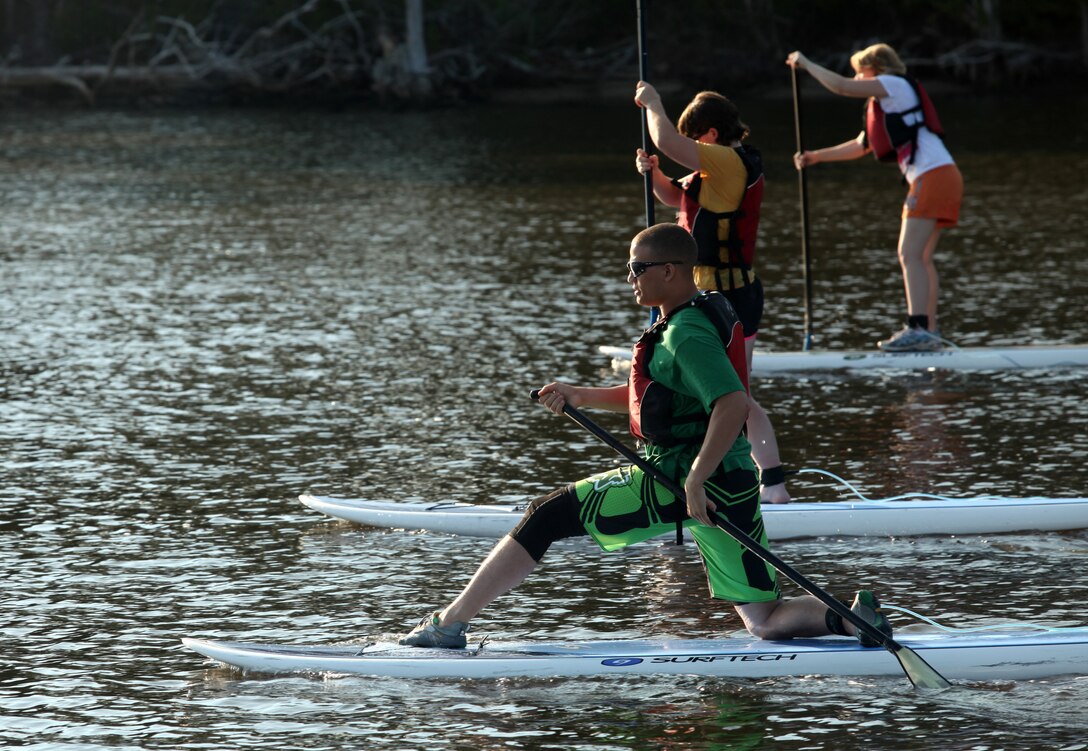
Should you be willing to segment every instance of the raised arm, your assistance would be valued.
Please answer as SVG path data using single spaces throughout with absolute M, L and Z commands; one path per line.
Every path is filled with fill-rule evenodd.
M 635 101 L 637 105 L 646 109 L 649 133 L 657 148 L 673 161 L 695 171 L 700 169 L 698 148 L 695 141 L 680 134 L 666 115 L 660 96 L 654 87 L 646 82 L 640 81 L 636 88 Z
M 793 51 L 788 56 L 786 62 L 790 67 L 806 70 L 822 85 L 831 92 L 843 96 L 861 98 L 874 97 L 884 97 L 888 94 L 880 81 L 874 78 L 848 78 L 832 71 L 810 60 L 800 51 Z

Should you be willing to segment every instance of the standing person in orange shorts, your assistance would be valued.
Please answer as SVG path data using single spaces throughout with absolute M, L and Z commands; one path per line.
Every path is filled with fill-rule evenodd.
M 957 225 L 963 192 L 963 179 L 941 137 L 943 133 L 935 110 L 921 85 L 906 75 L 906 67 L 892 48 L 880 42 L 851 55 L 854 78 L 847 78 L 810 61 L 800 51 L 791 52 L 786 61 L 790 67 L 806 70 L 830 92 L 847 97 L 867 98 L 864 129 L 856 138 L 836 146 L 798 153 L 793 157 L 797 170 L 820 162 L 853 160 L 872 152 L 879 161 L 896 161 L 910 188 L 903 209 L 897 253 L 903 273 L 907 307 L 906 327 L 877 344 L 882 350 L 892 352 L 937 350 L 942 346 L 937 317 L 939 284 L 934 256 L 942 229 Z

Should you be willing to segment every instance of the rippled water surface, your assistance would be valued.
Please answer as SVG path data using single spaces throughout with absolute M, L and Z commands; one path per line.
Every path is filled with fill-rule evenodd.
M 614 463 L 595 439 L 527 402 L 526 391 L 556 377 L 606 385 L 617 378 L 595 347 L 629 342 L 646 321 L 623 280 L 627 241 L 643 225 L 641 184 L 631 165 L 639 127 L 630 107 L 490 107 L 422 113 L 120 112 L 0 112 L 0 624 L 7 648 L 0 666 L 0 742 L 26 748 L 715 749 L 1085 749 L 1088 677 L 962 687 L 938 696 L 915 693 L 905 679 L 794 678 L 759 681 L 620 678 L 475 682 L 254 676 L 214 667 L 178 644 L 183 635 L 322 644 L 397 634 L 460 587 L 491 544 L 484 540 L 366 529 L 326 520 L 297 504 L 300 492 L 387 499 L 489 502 L 533 496 Z M 790 466 L 830 469 L 875 497 L 910 491 L 1088 496 L 1085 374 L 1073 371 L 792 376 L 757 382 Z M 942 108 L 968 188 L 962 224 L 942 242 L 942 331 L 958 343 L 1086 343 L 1085 151 L 1084 104 L 963 99 Z M 1055 626 L 1085 624 L 1087 533 L 910 539 L 820 539 L 777 544 L 779 555 L 836 592 L 871 582 L 887 600 L 959 627 L 1024 619 Z M 737 618 L 709 600 L 694 552 L 653 543 L 608 555 L 581 541 L 557 544 L 535 577 L 480 618 L 477 628 L 494 639 L 697 636 L 738 630 Z M 810 179 L 818 347 L 867 347 L 896 328 L 903 296 L 894 247 L 902 188 L 892 170 L 860 163 L 815 169 Z M 763 347 L 798 349 L 802 316 L 790 103 L 772 99 L 743 108 L 769 166 L 760 266 L 769 293 Z M 818 100 L 807 111 L 814 146 L 844 141 L 858 120 L 854 109 Z M 792 484 L 798 500 L 838 499 L 841 490 L 809 476 Z

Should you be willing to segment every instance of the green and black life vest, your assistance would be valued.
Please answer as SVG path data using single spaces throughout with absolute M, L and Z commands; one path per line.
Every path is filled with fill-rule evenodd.
M 744 386 L 748 391 L 748 373 L 743 328 L 732 306 L 722 294 L 716 291 L 703 291 L 685 305 L 679 306 L 646 330 L 635 345 L 628 385 L 628 396 L 631 433 L 639 440 L 665 447 L 688 443 L 702 443 L 704 435 L 688 439 L 679 438 L 672 432 L 675 425 L 699 422 L 709 424 L 709 414 L 698 414 L 677 419 L 673 414 L 674 391 L 651 378 L 649 368 L 655 346 L 664 333 L 672 316 L 689 307 L 695 307 L 711 321 L 721 340 L 729 360 Z

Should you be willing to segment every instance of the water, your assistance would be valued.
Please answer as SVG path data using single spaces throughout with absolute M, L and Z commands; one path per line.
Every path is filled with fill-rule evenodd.
M 629 749 L 1086 748 L 1088 680 L 1075 677 L 962 687 L 935 697 L 913 692 L 905 679 L 780 679 L 761 681 L 620 678 L 475 682 L 248 676 L 212 666 L 178 644 L 185 635 L 321 643 L 397 634 L 460 587 L 489 546 L 488 541 L 364 529 L 321 519 L 294 500 L 302 492 L 407 500 L 508 501 L 538 494 L 614 463 L 608 451 L 575 426 L 529 404 L 527 391 L 555 377 L 605 385 L 616 378 L 595 346 L 628 342 L 645 322 L 623 279 L 627 241 L 643 225 L 641 186 L 632 166 L 639 125 L 630 106 L 487 107 L 426 113 L 118 112 L 3 112 L 0 124 L 0 613 L 6 651 L 0 666 L 0 741 L 13 747 L 45 749 L 154 748 Z M 1088 482 L 1083 373 L 1043 372 L 811 375 L 758 381 L 789 465 L 831 469 L 875 496 L 920 492 L 1084 496 Z M 958 131 L 952 146 L 968 182 L 963 224 L 942 242 L 943 333 L 963 344 L 1088 342 L 1082 301 L 1086 292 L 1083 102 L 997 102 L 962 97 L 941 110 Z M 1088 533 L 792 542 L 776 545 L 777 553 L 817 581 L 846 595 L 859 582 L 874 583 L 886 599 L 959 627 L 1024 619 L 1056 626 L 1082 624 Z M 609 556 L 573 540 L 555 546 L 537 575 L 478 622 L 493 639 L 697 636 L 738 630 L 736 616 L 710 601 L 693 551 L 648 544 Z M 894 248 L 902 190 L 892 169 L 861 163 L 817 168 L 810 179 L 818 347 L 865 347 L 897 326 L 903 297 Z M 769 296 L 764 347 L 798 349 L 802 321 L 790 102 L 772 98 L 744 107 L 769 171 L 760 265 Z M 854 108 L 817 100 L 806 111 L 813 146 L 843 141 L 858 120 Z M 839 498 L 827 481 L 807 477 L 792 484 L 798 500 Z

